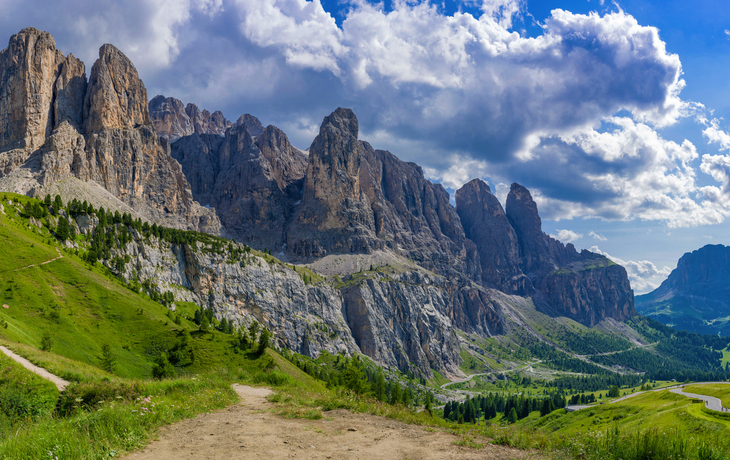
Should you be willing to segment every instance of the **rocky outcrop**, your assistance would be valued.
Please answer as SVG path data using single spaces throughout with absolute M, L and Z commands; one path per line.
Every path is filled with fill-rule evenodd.
M 538 307 L 551 315 L 568 317 L 591 327 L 606 318 L 623 321 L 635 315 L 633 295 L 625 269 L 603 256 L 585 250 L 578 254 L 572 244 L 565 245 L 543 233 L 537 207 L 528 189 L 518 184 L 513 184 L 507 198 L 505 212 L 486 184 L 475 178 L 456 192 L 457 209 L 467 236 L 477 247 L 482 270 L 482 280 L 484 284 L 508 293 L 532 297 Z
M 231 122 L 226 119 L 220 111 L 215 111 L 212 114 L 206 110 L 200 111 L 196 104 L 188 103 L 184 112 L 188 115 L 193 126 L 194 132 L 200 134 L 211 134 L 224 135 L 227 129 L 231 126 Z
M 466 238 L 474 242 L 478 250 L 482 273 L 482 280 L 485 285 L 510 293 L 522 295 L 530 295 L 534 289 L 529 278 L 522 273 L 519 240 L 516 233 L 497 198 L 492 194 L 488 184 L 478 179 L 474 179 L 458 190 L 455 195 L 456 209 L 464 229 Z
M 160 140 L 151 124 L 147 103 L 147 92 L 131 61 L 112 45 L 102 45 L 87 84 L 84 64 L 72 55 L 66 57 L 55 48 L 55 43 L 50 34 L 33 29 L 25 29 L 11 38 L 9 46 L 0 53 L 0 70 L 3 80 L 0 90 L 0 173 L 5 189 L 32 195 L 55 182 L 71 177 L 95 182 L 132 207 L 145 219 L 178 228 L 194 229 L 219 234 L 222 228 L 214 212 L 203 208 L 193 200 L 191 191 L 179 165 L 170 157 L 168 145 Z
M 306 173 L 307 157 L 300 151 L 291 145 L 285 133 L 275 126 L 271 125 L 256 135 L 256 145 L 271 167 L 273 177 L 276 181 L 279 189 L 292 199 L 299 200 L 302 192 L 303 180 Z M 246 125 L 247 132 L 250 128 Z
M 699 249 L 683 255 L 679 260 L 677 266 L 657 289 L 650 293 L 636 297 L 636 307 L 639 313 L 653 318 L 665 324 L 673 325 L 677 329 L 706 334 L 730 336 L 730 266 L 730 247 L 719 245 L 707 245 Z
M 293 214 L 296 201 L 300 200 L 301 191 L 307 158 L 290 144 L 285 134 L 275 127 L 269 126 L 255 142 L 244 124 L 236 124 L 227 130 L 225 137 L 195 134 L 181 138 L 172 145 L 172 155 L 182 166 L 192 185 L 192 192 L 195 199 L 215 209 L 229 234 L 257 248 L 264 249 L 280 250 L 284 244 L 285 229 Z
M 265 128 L 264 128 L 259 119 L 249 114 L 243 114 L 233 125 L 240 126 L 245 126 L 250 135 L 255 138 L 263 134 Z
M 459 277 L 468 276 L 478 280 L 480 269 L 475 245 L 466 239 L 458 215 L 450 204 L 448 193 L 439 185 L 426 180 L 420 167 L 413 163 L 403 162 L 389 152 L 373 149 L 368 143 L 358 140 L 358 122 L 352 110 L 340 108 L 324 119 L 319 134 L 310 147 L 307 171 L 301 207 L 297 211 L 287 233 L 287 254 L 294 259 L 309 260 L 333 253 L 369 253 L 383 249 L 391 250 L 439 273 Z
M 360 189 L 359 174 L 363 147 L 358 140 L 358 122 L 351 110 L 340 108 L 324 119 L 318 135 L 310 146 L 302 199 L 287 236 L 287 251 L 301 258 L 318 258 L 332 252 L 352 253 L 357 252 L 366 252 L 384 247 L 384 243 L 375 237 L 375 225 L 368 198 Z
M 444 375 L 460 375 L 460 344 L 455 328 L 488 335 L 504 332 L 500 302 L 490 298 L 490 293 L 473 286 L 457 286 L 445 278 L 417 272 L 389 273 L 370 272 L 364 277 L 347 276 L 341 281 L 326 279 L 310 284 L 287 265 L 257 253 L 235 256 L 224 249 L 222 253 L 214 252 L 203 244 L 179 245 L 161 242 L 153 236 L 148 241 L 132 229 L 133 240 L 122 251 L 113 249 L 111 258 L 128 254 L 131 259 L 119 274 L 126 279 L 149 280 L 158 292 L 173 292 L 177 300 L 190 301 L 213 309 L 217 318 L 225 318 L 237 325 L 246 325 L 255 319 L 271 330 L 278 345 L 315 358 L 324 350 L 334 354 L 360 351 L 378 362 L 432 378 L 434 369 Z M 82 233 L 90 233 L 98 222 L 79 215 L 78 227 Z M 109 269 L 117 270 L 110 260 L 104 260 Z
M 175 98 L 158 95 L 149 101 L 149 109 L 150 117 L 159 135 L 172 143 L 181 137 L 188 136 L 195 133 L 194 126 L 186 112 L 183 102 Z
M 56 49 L 54 40 L 50 34 L 31 28 L 27 28 L 10 38 L 8 47 L 0 53 L 0 102 L 0 151 L 26 148 L 30 151 L 41 146 L 53 128 L 53 101 L 54 85 L 59 75 L 59 68 L 65 57 Z
M 99 58 L 92 67 L 87 90 L 84 100 L 83 114 L 84 118 L 84 129 L 86 133 L 99 132 L 109 128 L 119 129 L 134 128 L 144 125 L 151 125 L 148 107 L 147 92 L 132 63 L 124 54 L 112 45 L 106 44 L 99 49 Z

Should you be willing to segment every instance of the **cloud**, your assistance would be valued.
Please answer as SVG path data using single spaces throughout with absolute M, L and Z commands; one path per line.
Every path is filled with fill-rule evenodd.
M 607 13 L 576 14 L 557 8 L 539 22 L 543 33 L 531 37 L 511 29 L 517 18 L 530 16 L 525 0 L 470 1 L 474 13 L 444 14 L 440 6 L 424 0 L 396 0 L 388 11 L 382 3 L 352 0 L 338 12 L 339 24 L 318 0 L 147 0 L 47 3 L 39 1 L 3 0 L 8 12 L 0 21 L 0 30 L 9 36 L 23 23 L 51 31 L 63 52 L 79 55 L 90 69 L 100 44 L 111 41 L 134 61 L 150 93 L 177 97 L 209 110 L 222 110 L 229 119 L 248 112 L 285 130 L 294 144 L 306 149 L 323 117 L 339 106 L 351 107 L 360 119 L 361 137 L 423 167 L 428 176 L 453 190 L 477 176 L 496 184 L 518 182 L 530 188 L 545 219 L 591 216 L 606 219 L 665 220 L 671 226 L 704 225 L 723 221 L 730 213 L 720 204 L 724 191 L 719 187 L 698 187 L 695 176 L 701 172 L 722 179 L 721 164 L 709 158 L 704 169 L 694 170 L 699 157 L 693 143 L 665 140 L 657 131 L 699 111 L 699 105 L 682 100 L 682 66 L 678 56 L 667 51 L 656 27 L 640 25 L 634 17 L 615 6 L 604 9 Z M 706 138 L 725 149 L 730 143 L 716 119 L 704 129 Z
M 584 234 L 580 234 L 570 230 L 564 229 L 557 229 L 557 235 L 550 235 L 551 237 L 556 239 L 564 243 L 564 244 L 571 243 L 582 238 Z
M 649 292 L 657 288 L 666 277 L 671 273 L 671 269 L 666 266 L 660 269 L 653 263 L 647 260 L 637 261 L 626 261 L 611 255 L 602 251 L 596 246 L 592 246 L 589 250 L 592 252 L 603 255 L 615 263 L 621 265 L 626 269 L 632 288 L 638 294 Z
M 726 36 L 730 37 L 730 30 L 726 29 L 725 28 L 724 32 Z
M 602 235 L 598 234 L 593 231 L 589 232 L 589 236 L 590 236 L 599 241 L 607 241 L 608 239 Z

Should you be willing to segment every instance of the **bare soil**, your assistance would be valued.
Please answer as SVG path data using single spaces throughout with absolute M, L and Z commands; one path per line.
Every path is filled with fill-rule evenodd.
M 488 444 L 480 450 L 453 445 L 459 438 L 452 434 L 411 425 L 376 416 L 352 413 L 346 410 L 327 411 L 321 420 L 289 419 L 272 413 L 273 404 L 265 399 L 271 392 L 266 389 L 235 385 L 235 389 L 242 399 L 240 403 L 223 410 L 202 415 L 161 429 L 158 438 L 142 451 L 131 454 L 124 458 L 137 460 L 204 459 L 388 459 L 399 460 L 474 459 L 505 460 L 531 457 L 529 452 Z

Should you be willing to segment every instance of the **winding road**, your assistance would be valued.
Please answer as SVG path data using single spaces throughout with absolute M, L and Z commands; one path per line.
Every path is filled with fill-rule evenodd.
M 728 408 L 723 407 L 720 399 L 710 396 L 684 392 L 682 387 L 669 390 L 673 393 L 680 394 L 687 397 L 691 398 L 698 399 L 705 401 L 705 405 L 708 409 L 720 412 L 726 412 L 730 411 Z

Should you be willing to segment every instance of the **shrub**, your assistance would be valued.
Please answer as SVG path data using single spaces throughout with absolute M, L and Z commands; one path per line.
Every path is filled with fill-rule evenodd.
M 268 373 L 264 372 L 259 372 L 254 375 L 253 379 L 255 383 L 266 383 L 273 386 L 279 386 L 292 383 L 292 380 L 290 376 L 279 371 L 273 371 Z
M 156 361 L 152 369 L 152 376 L 157 379 L 170 378 L 175 377 L 175 370 L 173 365 L 169 361 L 166 353 L 162 352 Z
M 143 388 L 139 382 L 127 383 L 129 382 L 114 382 L 106 380 L 86 383 L 77 383 L 71 384 L 61 396 L 58 403 L 58 411 L 60 415 L 66 415 L 72 413 L 77 408 L 93 408 L 104 402 L 109 402 L 121 399 L 121 400 L 132 401 L 141 396 Z

